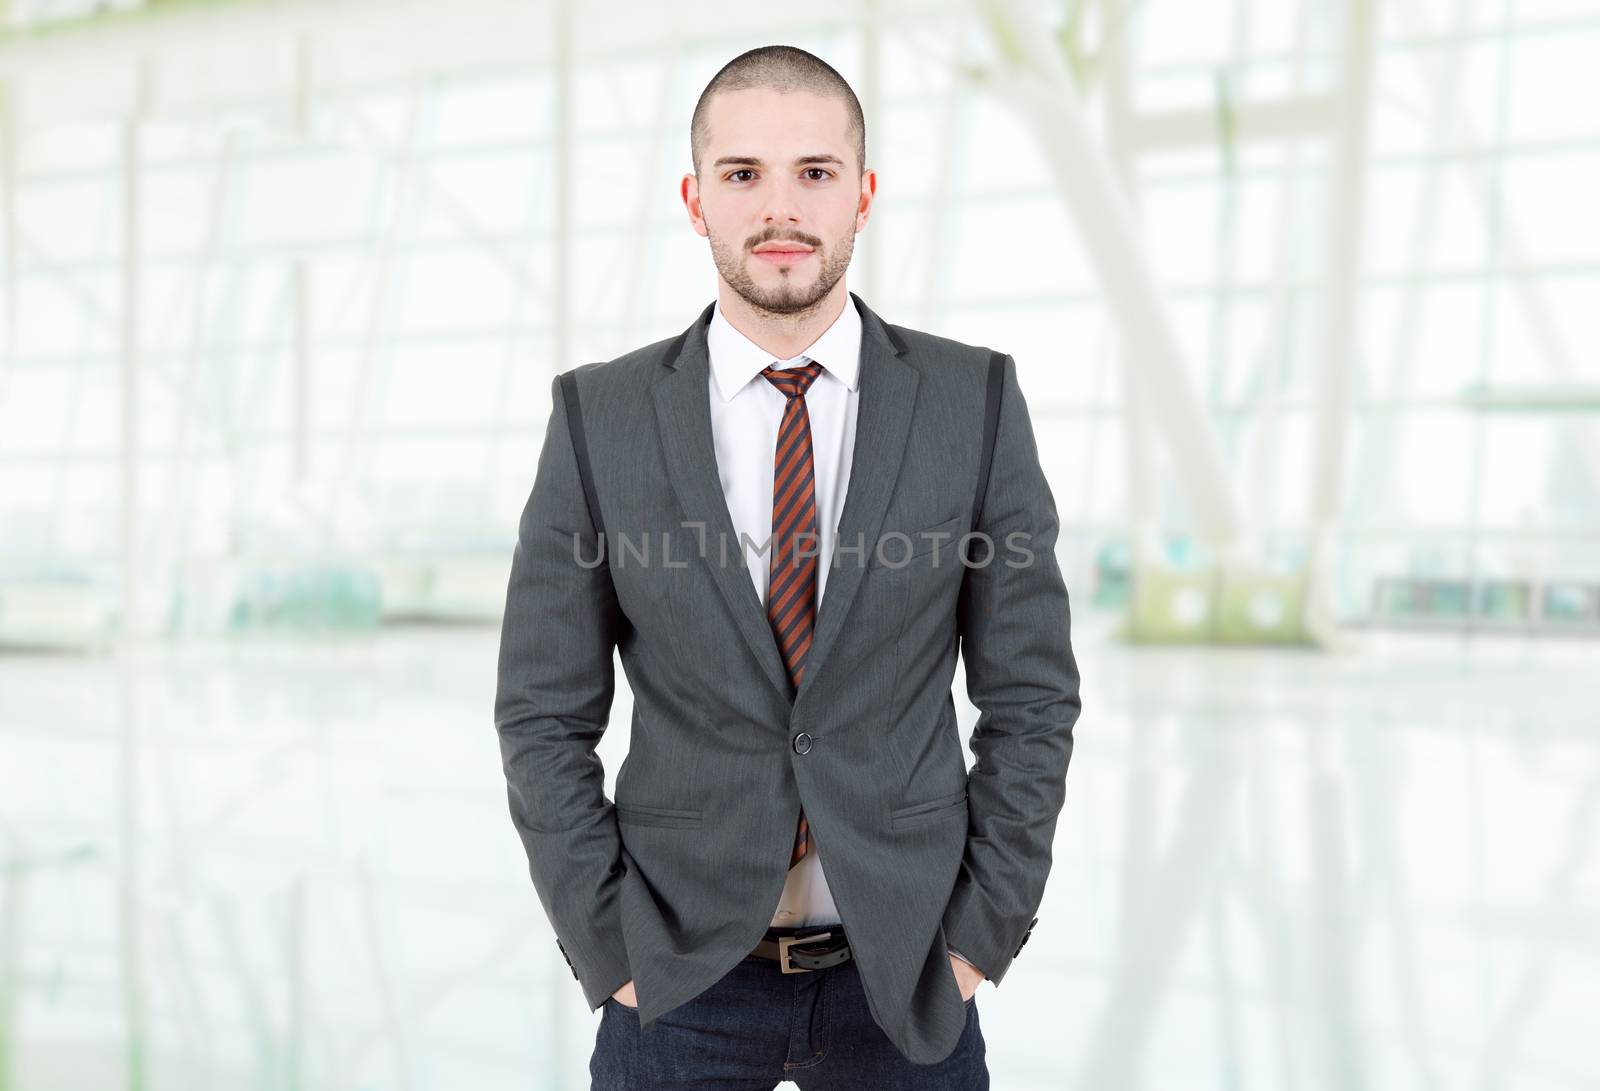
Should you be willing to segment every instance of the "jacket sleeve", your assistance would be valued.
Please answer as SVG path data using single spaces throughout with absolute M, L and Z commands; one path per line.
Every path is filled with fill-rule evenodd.
M 620 916 L 619 889 L 624 867 L 614 806 L 604 794 L 604 769 L 594 750 L 609 721 L 614 692 L 613 652 L 626 623 L 616 599 L 607 563 L 594 566 L 599 536 L 586 506 L 559 379 L 552 382 L 552 408 L 531 492 L 520 518 L 503 618 L 494 709 L 512 820 L 525 849 L 533 884 L 562 950 L 593 1011 L 631 978 Z
M 990 548 L 983 538 L 973 540 L 958 607 L 960 645 L 969 696 L 980 713 L 969 743 L 976 759 L 968 775 L 969 830 L 964 855 L 942 922 L 949 947 L 959 949 L 997 986 L 1031 932 L 1052 861 L 1052 848 L 1080 706 L 1078 671 L 1071 645 L 1068 594 L 1054 553 L 1060 525 L 1012 358 L 1007 356 L 993 460 L 979 529 L 993 546 L 992 560 L 982 563 Z

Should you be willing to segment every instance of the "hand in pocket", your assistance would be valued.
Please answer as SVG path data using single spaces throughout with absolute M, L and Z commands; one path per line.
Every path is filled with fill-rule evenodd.
M 975 967 L 951 954 L 949 960 L 959 988 L 964 1003 L 974 995 L 979 984 L 985 979 L 985 975 Z

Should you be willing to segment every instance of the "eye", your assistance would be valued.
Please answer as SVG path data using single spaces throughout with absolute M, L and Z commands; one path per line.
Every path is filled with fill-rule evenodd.
M 735 180 L 739 174 L 754 174 L 749 168 L 741 168 L 731 173 L 728 177 L 731 180 Z
M 830 177 L 832 172 L 823 168 L 813 167 L 815 168 L 810 168 L 805 172 L 808 174 L 815 172 Z

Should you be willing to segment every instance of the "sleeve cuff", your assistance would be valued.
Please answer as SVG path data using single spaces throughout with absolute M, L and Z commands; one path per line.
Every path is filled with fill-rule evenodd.
M 980 968 L 968 958 L 959 952 L 952 949 L 947 948 L 949 954 L 972 966 L 982 972 Z

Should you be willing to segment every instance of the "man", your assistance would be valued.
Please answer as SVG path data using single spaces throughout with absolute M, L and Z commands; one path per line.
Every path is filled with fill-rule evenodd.
M 718 297 L 683 334 L 572 372 L 552 384 L 553 409 L 512 560 L 494 703 L 511 809 L 540 899 L 591 1009 L 605 1005 L 590 1065 L 596 1089 L 747 1087 L 972 1089 L 989 1086 L 974 991 L 985 977 L 998 984 L 1037 922 L 1080 704 L 1066 590 L 1053 552 L 1059 524 L 1012 359 L 1003 357 L 992 449 L 984 443 L 990 351 L 884 322 L 846 288 L 844 274 L 875 194 L 860 106 L 845 80 L 811 53 L 775 45 L 737 56 L 704 89 L 690 127 L 694 170 L 680 184 L 691 226 L 710 241 Z M 634 697 L 629 750 L 609 802 L 594 748 L 609 719 L 617 648 Z M 978 762 L 967 773 L 950 689 L 959 642 L 979 719 L 970 740 Z M 978 525 L 971 525 L 981 475 L 985 490 Z

